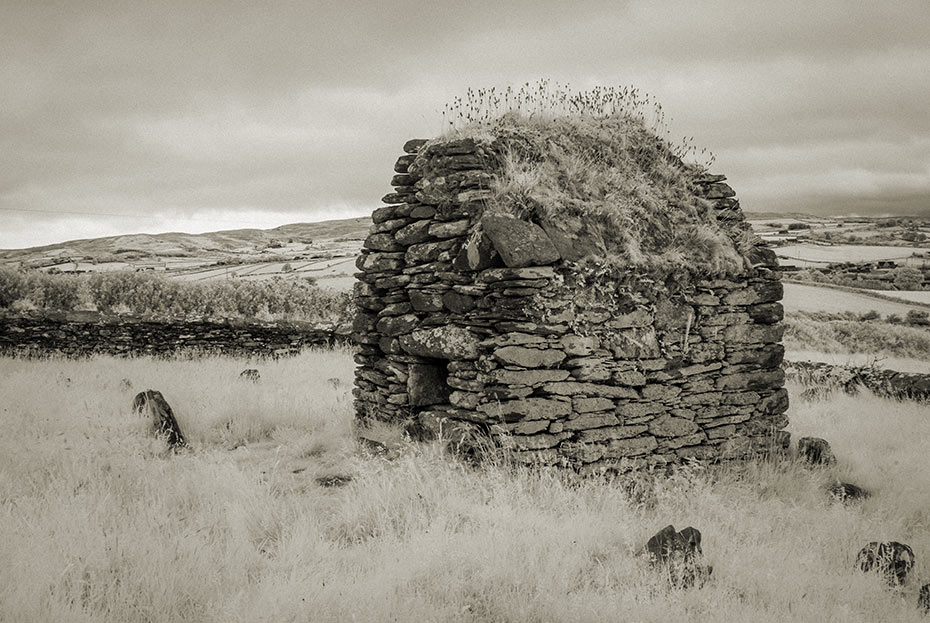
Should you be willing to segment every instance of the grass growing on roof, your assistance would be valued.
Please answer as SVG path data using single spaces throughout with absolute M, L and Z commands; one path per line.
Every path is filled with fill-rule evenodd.
M 500 168 L 491 183 L 490 213 L 503 213 L 540 223 L 558 221 L 581 222 L 604 242 L 609 262 L 664 275 L 682 271 L 700 275 L 736 275 L 745 272 L 744 254 L 753 243 L 751 235 L 740 225 L 725 227 L 716 221 L 713 204 L 695 195 L 694 183 L 713 159 L 702 165 L 686 164 L 683 159 L 697 154 L 688 139 L 676 146 L 667 139 L 668 131 L 660 105 L 633 89 L 601 89 L 572 93 L 566 88 L 543 81 L 532 87 L 528 84 L 515 93 L 511 88 L 499 94 L 492 89 L 473 91 L 446 109 L 449 131 L 441 140 L 466 137 L 489 143 L 499 155 Z

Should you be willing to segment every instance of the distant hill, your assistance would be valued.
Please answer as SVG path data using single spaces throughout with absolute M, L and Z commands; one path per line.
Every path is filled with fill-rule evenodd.
M 369 217 L 310 223 L 294 223 L 266 230 L 242 229 L 195 234 L 178 233 L 136 234 L 70 241 L 26 249 L 0 250 L 0 264 L 56 272 L 163 271 L 167 277 L 189 280 L 228 278 L 262 279 L 278 276 L 290 278 L 313 277 L 323 284 L 340 290 L 351 287 L 354 262 L 371 224 Z
M 176 257 L 183 254 L 213 253 L 217 252 L 238 254 L 260 252 L 267 248 L 296 242 L 307 243 L 340 239 L 363 241 L 371 222 L 369 217 L 351 219 L 289 224 L 268 230 L 252 229 L 225 230 L 198 234 L 177 233 L 149 234 L 145 233 L 68 241 L 44 246 L 13 250 L 0 250 L 0 262 L 7 263 L 76 256 L 85 259 L 107 260 L 112 255 L 133 253 L 157 257 Z

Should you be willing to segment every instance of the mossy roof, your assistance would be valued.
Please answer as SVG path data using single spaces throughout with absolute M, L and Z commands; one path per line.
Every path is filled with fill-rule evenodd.
M 706 173 L 700 166 L 685 164 L 670 145 L 640 119 L 630 116 L 592 117 L 588 116 L 532 117 L 509 113 L 491 122 L 461 127 L 449 139 L 471 138 L 488 145 L 499 158 L 499 167 L 493 168 L 487 212 L 510 214 L 539 224 L 554 223 L 576 229 L 580 226 L 599 241 L 585 261 L 612 264 L 666 274 L 682 270 L 701 275 L 741 275 L 747 267 L 746 255 L 755 243 L 741 222 L 718 223 L 714 206 L 697 192 L 696 181 Z

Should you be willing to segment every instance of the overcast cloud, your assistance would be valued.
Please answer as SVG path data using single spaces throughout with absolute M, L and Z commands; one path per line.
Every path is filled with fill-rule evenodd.
M 5 0 L 0 11 L 0 249 L 121 233 L 226 229 L 350 217 L 370 213 L 389 188 L 393 162 L 405 140 L 439 133 L 443 104 L 471 87 L 515 85 L 545 77 L 583 89 L 597 85 L 633 85 L 661 100 L 677 136 L 688 135 L 718 155 L 713 170 L 727 175 L 747 211 L 930 215 L 930 6 L 925 0 L 892 3 L 722 0 L 705 2 L 406 2 L 122 2 Z

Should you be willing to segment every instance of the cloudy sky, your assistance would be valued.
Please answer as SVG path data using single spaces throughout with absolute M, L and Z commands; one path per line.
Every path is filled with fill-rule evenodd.
M 713 171 L 727 174 L 747 211 L 930 215 L 930 6 L 926 0 L 885 2 L 800 0 L 562 1 L 302 1 L 298 2 L 166 0 L 138 2 L 2 0 L 0 16 L 0 249 L 123 233 L 228 229 L 359 216 L 370 212 L 388 190 L 393 162 L 407 138 L 433 136 L 442 130 L 442 106 L 469 87 L 506 86 L 546 78 L 581 89 L 599 85 L 633 85 L 661 100 L 676 136 L 688 135 L 718 155 Z

